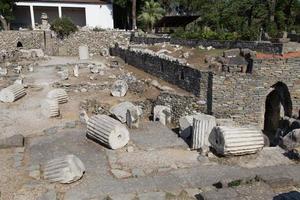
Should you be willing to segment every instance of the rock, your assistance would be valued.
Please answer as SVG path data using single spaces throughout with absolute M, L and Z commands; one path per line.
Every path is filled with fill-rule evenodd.
M 167 106 L 157 105 L 154 108 L 153 113 L 154 117 L 153 118 L 154 121 L 158 121 L 165 125 L 166 125 L 171 122 L 171 108 Z
M 18 74 L 20 74 L 22 70 L 23 67 L 22 66 L 18 66 L 14 68 L 14 72 Z
M 98 74 L 100 72 L 101 68 L 101 66 L 97 65 L 91 65 L 90 68 L 91 73 L 96 74 Z
M 215 47 L 209 46 L 205 48 L 209 51 L 216 48 L 213 48 Z
M 193 119 L 193 126 L 192 137 L 191 148 L 193 149 L 197 149 L 204 148 L 208 146 L 210 146 L 208 139 L 209 136 L 211 132 L 216 125 L 216 120 L 214 116 L 207 115 L 203 114 L 202 114 L 195 116 Z
M 215 127 L 209 137 L 209 141 L 212 147 L 215 149 L 217 153 L 225 156 L 234 155 L 240 155 L 251 154 L 255 153 L 259 151 L 263 148 L 264 144 L 264 138 L 262 133 L 260 130 L 253 128 L 228 127 L 224 126 L 221 126 L 219 127 Z
M 88 122 L 89 118 L 85 110 L 81 109 L 79 114 L 80 122 L 84 123 L 85 124 Z
M 133 146 L 128 146 L 126 150 L 126 151 L 130 153 L 134 151 L 134 150 Z
M 28 67 L 28 71 L 31 72 L 35 71 L 34 70 L 34 66 L 33 65 L 29 65 Z
M 129 108 L 127 111 L 126 115 L 126 119 L 127 125 L 130 129 L 137 128 L 139 127 L 139 116 L 138 109 L 136 108 Z
M 51 190 L 45 193 L 36 199 L 39 200 L 57 200 L 57 196 L 55 190 Z
M 40 180 L 41 176 L 40 165 L 34 165 L 30 166 L 28 170 L 29 172 L 29 176 L 34 179 L 39 180 Z
M 116 80 L 118 81 L 115 81 L 112 87 L 111 92 L 112 96 L 118 97 L 122 97 L 126 95 L 128 89 L 128 85 L 127 85 L 126 81 L 120 80 Z
M 15 101 L 21 98 L 26 95 L 26 93 L 24 87 L 20 84 L 15 84 L 8 86 L 8 87 L 1 90 L 0 93 L 0 101 L 7 103 L 10 103 Z
M 8 72 L 7 68 L 1 68 L 0 66 L 0 76 L 6 76 Z
M 282 141 L 282 145 L 285 149 L 290 150 L 294 149 L 295 148 L 300 147 L 300 129 L 294 129 L 294 130 L 290 132 L 286 135 L 283 137 Z
M 251 58 L 255 58 L 256 54 L 256 51 L 252 51 L 251 49 L 245 48 L 243 49 L 241 49 L 241 55 L 244 57 Z
M 128 172 L 123 170 L 116 169 L 112 169 L 111 172 L 116 178 L 121 179 L 128 178 L 132 176 L 131 173 Z
M 64 69 L 66 70 L 59 71 L 58 73 L 60 76 L 62 81 L 63 80 L 68 80 L 69 74 L 69 73 L 68 69 Z
M 80 92 L 84 93 L 88 91 L 86 88 L 82 88 L 81 87 Z
M 223 53 L 223 56 L 226 58 L 230 58 L 239 56 L 241 51 L 239 50 L 241 49 L 236 48 L 234 49 L 225 50 Z
M 150 84 L 155 87 L 160 88 L 161 86 L 157 80 L 152 80 Z
M 101 56 L 108 57 L 110 54 L 108 49 L 107 48 L 103 48 L 102 50 L 101 48 Z
M 117 119 L 124 123 L 126 122 L 126 116 L 127 110 L 137 110 L 138 115 L 140 116 L 142 112 L 141 112 L 140 108 L 136 106 L 130 102 L 126 101 L 116 105 L 110 108 L 110 113 L 117 117 Z
M 222 71 L 222 64 L 218 62 L 214 61 L 210 63 L 209 68 L 217 71 Z
M 60 111 L 58 101 L 54 99 L 47 99 L 43 101 L 42 100 L 41 107 L 41 113 L 46 117 L 50 117 L 48 118 L 55 117 L 56 117 L 60 115 Z
M 74 121 L 70 122 L 68 122 L 65 124 L 65 128 L 75 128 L 76 126 L 76 122 Z
M 129 133 L 126 127 L 118 121 L 108 116 L 104 115 L 94 115 L 88 120 L 87 127 L 87 137 L 90 139 L 94 140 L 94 141 L 105 145 L 112 149 L 118 149 L 124 147 L 129 141 Z
M 166 196 L 165 192 L 149 192 L 147 193 L 139 193 L 138 195 L 138 199 L 141 200 L 165 200 L 166 198 Z
M 16 135 L 13 135 L 13 136 L 1 139 L 0 140 L 0 149 L 6 148 L 23 147 L 24 145 L 24 136 L 20 134 Z
M 76 64 L 73 68 L 73 74 L 75 77 L 79 77 L 79 66 L 77 65 Z
M 15 84 L 23 85 L 23 79 L 21 78 L 19 78 L 15 80 L 14 83 Z
M 62 157 L 56 158 L 45 163 L 42 167 L 43 174 L 43 178 L 52 182 L 67 183 L 71 183 L 76 181 L 80 179 L 83 175 L 85 171 L 85 167 L 81 160 L 77 157 L 74 155 L 68 155 Z
M 205 60 L 204 58 L 205 62 L 206 63 L 211 64 L 212 62 L 216 60 L 217 59 L 213 56 L 209 55 L 205 55 Z
M 116 60 L 112 60 L 110 63 L 110 68 L 119 68 L 120 66 L 119 67 L 119 62 Z
M 188 59 L 190 57 L 190 53 L 189 52 L 185 52 L 184 54 L 183 52 L 183 58 Z
M 79 54 L 79 59 L 81 60 L 85 60 L 89 59 L 89 50 L 87 45 L 86 45 L 79 46 L 79 50 L 78 48 Z
M 51 90 L 49 93 L 48 91 L 47 98 L 54 100 L 55 100 L 60 104 L 62 104 L 68 102 L 68 98 L 69 99 L 68 95 L 64 89 L 59 88 L 57 89 Z

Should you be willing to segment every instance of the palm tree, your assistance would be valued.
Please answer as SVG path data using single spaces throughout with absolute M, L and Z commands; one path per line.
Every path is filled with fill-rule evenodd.
M 145 1 L 145 6 L 143 7 L 142 12 L 138 17 L 138 19 L 145 27 L 147 31 L 148 32 L 153 30 L 154 25 L 156 21 L 162 18 L 165 12 L 164 10 L 159 3 L 154 1 L 155 0 Z

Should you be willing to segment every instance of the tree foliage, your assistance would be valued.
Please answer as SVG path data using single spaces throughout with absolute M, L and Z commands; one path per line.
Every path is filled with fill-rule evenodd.
M 70 19 L 66 17 L 61 17 L 63 18 L 56 18 L 51 24 L 51 25 L 50 29 L 54 31 L 57 35 L 57 37 L 61 38 L 62 39 L 67 36 L 71 34 L 72 33 L 76 32 L 78 30 L 76 26 L 74 24 Z
M 9 30 L 10 28 L 10 22 L 14 19 L 13 12 L 13 6 L 15 2 L 15 0 L 0 0 L 0 17 L 1 25 L 4 30 Z
M 146 1 L 144 6 L 142 10 L 142 13 L 138 16 L 138 20 L 142 23 L 147 31 L 152 31 L 155 23 L 158 20 L 162 18 L 165 11 L 164 10 L 159 3 L 154 1 L 155 0 L 149 0 L 151 1 Z

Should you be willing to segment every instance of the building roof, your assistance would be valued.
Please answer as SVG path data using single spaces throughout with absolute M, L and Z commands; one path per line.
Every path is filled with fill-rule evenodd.
M 26 2 L 42 2 L 53 3 L 51 2 L 56 3 L 76 3 L 93 4 L 107 4 L 111 3 L 111 0 L 21 0 L 19 1 Z

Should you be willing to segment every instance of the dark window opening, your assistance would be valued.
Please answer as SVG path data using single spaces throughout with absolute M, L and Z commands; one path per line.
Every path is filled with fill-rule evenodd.
M 19 48 L 22 48 L 23 46 L 21 42 L 19 41 L 17 44 L 18 49 Z
M 184 71 L 182 68 L 179 79 L 182 80 L 186 79 L 185 78 Z

